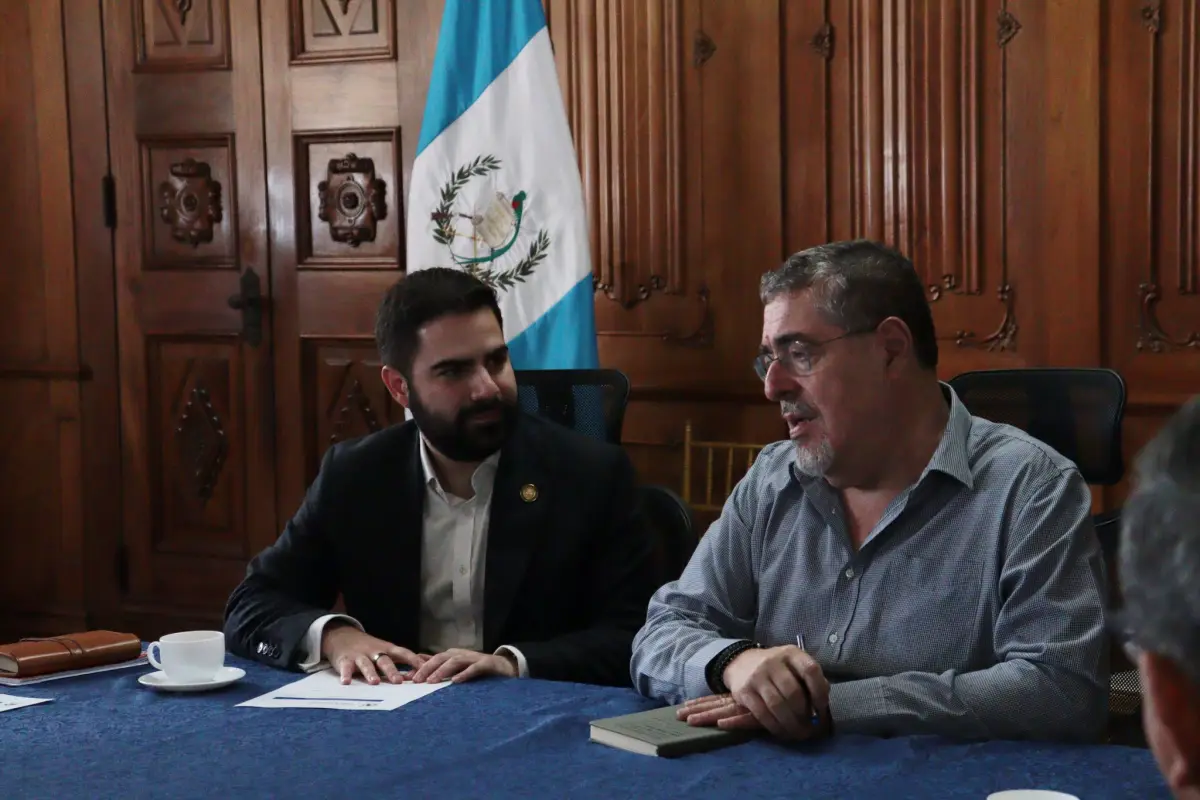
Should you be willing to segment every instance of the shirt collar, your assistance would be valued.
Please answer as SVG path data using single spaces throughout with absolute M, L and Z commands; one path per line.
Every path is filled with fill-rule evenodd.
M 969 411 L 961 402 L 952 388 L 944 382 L 940 382 L 943 394 L 950 406 L 949 416 L 939 444 L 921 476 L 923 479 L 930 471 L 939 471 L 957 480 L 969 489 L 973 488 L 974 481 L 969 458 L 969 441 L 973 418 Z
M 969 489 L 973 489 L 974 481 L 969 459 L 968 446 L 973 417 L 948 384 L 939 382 L 943 395 L 951 407 L 947 422 L 937 448 L 922 473 L 917 483 L 924 479 L 930 472 L 937 471 L 952 477 Z M 819 480 L 803 475 L 797 470 L 793 460 L 788 466 L 793 478 L 803 486 L 809 486 L 817 482 L 824 484 L 824 480 Z
M 440 494 L 445 494 L 432 463 L 428 444 L 423 434 L 419 438 L 419 451 L 425 486 L 432 488 Z M 494 477 L 500 457 L 499 449 L 480 464 L 472 476 L 472 485 L 477 495 L 481 492 L 483 482 Z

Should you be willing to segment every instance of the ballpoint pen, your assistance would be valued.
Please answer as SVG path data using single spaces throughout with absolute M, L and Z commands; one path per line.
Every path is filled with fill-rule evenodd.
M 811 694 L 805 684 L 801 681 L 801 685 L 808 697 L 811 712 L 810 721 L 813 726 L 820 725 L 820 717 L 818 712 L 813 705 Z M 797 634 L 796 639 L 796 644 L 801 650 L 806 652 L 805 642 L 803 634 Z

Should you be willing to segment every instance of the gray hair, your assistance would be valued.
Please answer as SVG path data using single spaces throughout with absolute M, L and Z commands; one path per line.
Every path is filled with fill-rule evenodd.
M 1200 684 L 1200 397 L 1195 397 L 1178 412 L 1138 456 L 1135 468 L 1135 489 L 1123 509 L 1119 572 L 1124 601 L 1123 619 L 1139 647 L 1172 659 L 1195 683 Z
M 780 296 L 811 290 L 816 306 L 829 322 L 848 332 L 870 331 L 889 317 L 896 317 L 907 325 L 913 337 L 917 361 L 927 369 L 935 369 L 938 361 L 938 348 L 932 315 L 925 289 L 911 261 L 899 252 L 880 243 L 867 240 L 827 243 L 791 255 L 782 266 L 763 275 L 760 284 L 760 298 L 765 305 Z

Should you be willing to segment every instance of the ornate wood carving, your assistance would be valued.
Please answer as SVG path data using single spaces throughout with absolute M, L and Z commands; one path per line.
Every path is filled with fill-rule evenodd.
M 981 347 L 990 351 L 1006 351 L 1014 346 L 1018 330 L 1014 305 L 1014 294 L 1011 286 L 1005 284 L 1000 287 L 997 293 L 999 301 L 1004 305 L 1004 313 L 1001 321 L 995 331 L 988 335 L 980 338 L 973 332 L 965 330 L 958 330 L 954 336 L 956 345 L 961 347 L 966 346 Z
M 336 443 L 370 434 L 404 419 L 403 410 L 393 401 L 379 377 L 380 362 L 373 341 L 317 339 L 306 341 L 303 354 L 306 403 L 315 422 L 314 436 L 308 443 L 310 477 L 315 471 L 325 450 Z
M 235 147 L 232 134 L 198 137 L 176 136 L 141 139 L 143 268 L 148 270 L 171 269 L 226 269 L 237 267 L 237 226 L 230 222 L 237 219 L 236 179 L 233 169 Z
M 834 28 L 830 23 L 825 22 L 814 35 L 811 40 L 810 45 L 819 56 L 827 61 L 832 59 L 834 51 Z
M 245 552 L 247 449 L 244 410 L 242 345 L 233 337 L 155 336 L 147 337 L 147 379 L 152 421 L 146 432 L 151 457 L 148 463 L 151 497 L 156 498 L 148 546 L 156 553 L 190 553 L 242 557 Z
M 187 21 L 187 17 L 192 8 L 192 0 L 174 0 L 174 6 L 179 18 L 180 24 L 182 26 L 186 26 Z
M 376 176 L 374 161 L 370 158 L 362 158 L 350 152 L 346 157 L 329 160 L 327 178 L 319 183 L 319 219 L 329 224 L 332 240 L 358 247 L 361 243 L 375 241 L 377 223 L 387 217 L 386 182 Z
M 292 63 L 319 62 L 341 62 L 395 59 L 394 0 L 291 0 L 290 9 L 292 28 Z
M 1140 311 L 1139 316 L 1139 334 L 1136 344 L 1136 350 L 1159 354 L 1178 349 L 1200 348 L 1200 331 L 1189 332 L 1182 340 L 1171 337 L 1163 328 L 1157 317 L 1155 308 L 1160 299 L 1160 288 L 1152 283 L 1140 283 L 1139 288 Z
M 996 36 L 998 47 L 1005 47 L 1020 31 L 1022 26 L 1018 19 L 1010 12 L 1006 8 L 1002 8 L 997 15 L 997 29 Z
M 716 44 L 708 34 L 702 30 L 696 30 L 693 41 L 693 66 L 698 68 L 704 65 L 716 52 Z
M 231 65 L 229 41 L 229 25 L 228 0 L 134 0 L 137 47 L 136 71 L 187 71 L 217 69 L 228 69 Z
M 1178 30 L 1180 37 L 1177 75 L 1179 95 L 1173 102 L 1178 110 L 1177 139 L 1174 154 L 1178 169 L 1165 173 L 1178 175 L 1173 209 L 1162 212 L 1164 167 L 1160 162 L 1159 143 L 1161 87 L 1160 65 L 1167 66 L 1160 57 L 1162 42 L 1162 12 L 1160 0 L 1152 0 L 1139 9 L 1142 24 L 1151 37 L 1149 47 L 1150 62 L 1147 92 L 1148 144 L 1146 223 L 1147 236 L 1146 275 L 1138 286 L 1139 301 L 1137 351 L 1158 354 L 1179 350 L 1200 350 L 1200 330 L 1191 330 L 1181 337 L 1171 336 L 1160 321 L 1158 307 L 1164 296 L 1161 279 L 1162 251 L 1172 243 L 1177 269 L 1177 288 L 1181 296 L 1195 295 L 1200 281 L 1197 271 L 1200 264 L 1200 103 L 1196 96 L 1200 88 L 1200 12 L 1193 6 L 1180 8 Z
M 701 348 L 711 347 L 715 337 L 715 320 L 710 304 L 710 291 L 702 284 L 696 293 L 701 309 L 700 320 L 687 332 L 683 332 L 657 329 L 653 330 L 599 330 L 596 335 L 603 337 L 626 338 L 642 338 L 657 339 L 674 346 Z
M 402 224 L 404 216 L 392 187 L 399 186 L 399 131 L 394 129 L 296 133 L 294 140 L 296 175 L 296 220 L 298 267 L 303 268 L 398 269 L 404 252 Z
M 159 185 L 159 207 L 160 217 L 170 228 L 172 239 L 195 246 L 213 241 L 213 228 L 223 220 L 220 182 L 214 179 L 210 164 L 187 157 L 183 162 L 171 164 L 169 170 L 169 178 Z
M 1140 14 L 1143 25 L 1151 34 L 1155 35 L 1159 34 L 1161 27 L 1161 0 L 1152 0 L 1152 2 L 1145 3 L 1140 10 Z
M 180 469 L 194 480 L 196 497 L 203 503 L 210 499 L 225 462 L 228 449 L 228 442 L 221 420 L 213 406 L 209 391 L 197 381 L 192 387 L 176 426 L 176 434 L 180 441 L 179 450 L 181 460 Z
M 328 439 L 331 445 L 357 435 L 354 431 L 364 428 L 369 434 L 381 430 L 383 426 L 372 407 L 371 402 L 358 378 L 350 378 L 349 388 L 342 397 L 333 422 L 333 430 Z

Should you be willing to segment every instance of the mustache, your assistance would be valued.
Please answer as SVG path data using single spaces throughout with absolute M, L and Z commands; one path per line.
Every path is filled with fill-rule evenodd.
M 785 400 L 780 402 L 781 412 L 782 415 L 794 414 L 802 416 L 817 416 L 816 410 L 809 405 L 805 403 L 794 402 Z
M 461 409 L 458 415 L 459 422 L 463 422 L 475 416 L 495 411 L 505 412 L 510 405 L 507 401 L 500 397 L 478 401 Z

